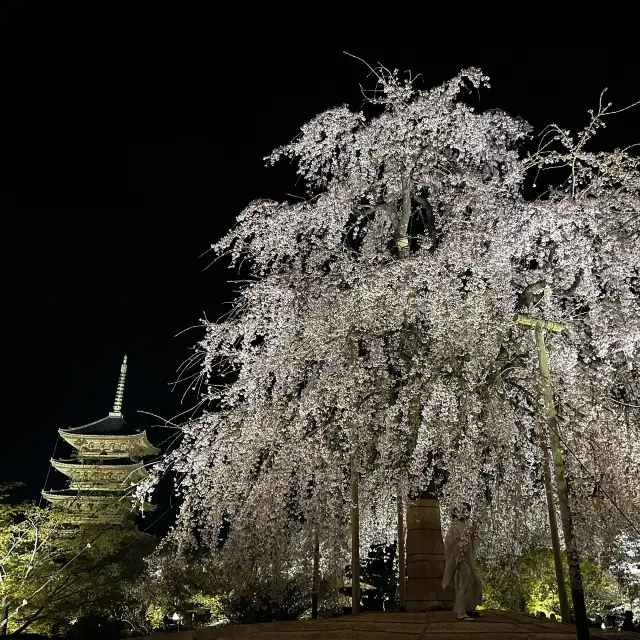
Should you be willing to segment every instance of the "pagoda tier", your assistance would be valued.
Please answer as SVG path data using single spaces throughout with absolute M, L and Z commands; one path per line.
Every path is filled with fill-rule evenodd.
M 139 433 L 129 436 L 119 436 L 81 435 L 71 434 L 60 429 L 60 436 L 76 449 L 78 458 L 128 458 L 135 460 L 159 453 L 158 449 L 150 444 L 145 433 Z
M 150 444 L 144 432 L 130 432 L 121 416 L 117 417 L 111 415 L 106 418 L 74 429 L 59 430 L 60 436 L 76 450 L 78 458 L 129 458 L 133 460 L 146 456 L 159 454 L 159 450 Z M 91 428 L 95 425 L 95 430 L 91 433 Z M 112 431 L 107 432 L 105 425 Z
M 67 513 L 67 523 L 72 524 L 116 524 L 123 525 L 129 523 L 133 524 L 138 511 L 134 507 L 134 499 L 119 492 L 74 492 L 69 490 L 51 491 L 43 491 L 43 497 L 55 506 Z M 143 503 L 142 511 L 153 511 L 156 507 L 149 503 Z
M 118 459 L 92 462 L 84 462 L 78 463 L 77 459 L 69 460 L 50 460 L 53 467 L 70 478 L 69 489 L 77 490 L 124 491 L 146 478 L 148 474 L 142 462 L 133 462 Z
M 148 476 L 142 461 L 142 457 L 158 454 L 160 450 L 150 444 L 144 431 L 132 429 L 125 421 L 121 412 L 124 384 L 127 366 L 125 356 L 121 369 L 113 411 L 104 418 L 78 427 L 58 430 L 60 435 L 75 450 L 72 459 L 51 461 L 52 466 L 70 479 L 66 490 L 42 492 L 44 498 L 66 511 L 73 523 L 118 523 L 124 525 L 135 520 L 134 501 L 130 494 L 132 487 Z M 153 509 L 151 504 L 144 504 L 141 508 L 145 511 Z

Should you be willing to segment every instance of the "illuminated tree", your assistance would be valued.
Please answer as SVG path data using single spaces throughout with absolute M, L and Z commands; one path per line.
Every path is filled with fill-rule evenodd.
M 112 602 L 123 598 L 122 588 L 126 580 L 142 569 L 143 550 L 150 553 L 149 540 L 140 539 L 136 532 L 110 527 L 77 529 L 72 536 L 67 529 L 63 534 L 66 515 L 51 508 L 42 508 L 30 503 L 12 505 L 0 502 L 0 635 L 20 633 L 24 630 L 50 632 L 55 624 L 63 628 L 80 615 L 97 611 L 104 613 Z
M 222 523 L 231 523 L 225 553 L 238 564 L 278 574 L 308 560 L 317 535 L 324 565 L 344 562 L 349 511 L 349 469 L 354 459 L 360 478 L 361 547 L 394 539 L 396 492 L 417 495 L 435 478 L 441 484 L 445 507 L 467 500 L 488 518 L 482 551 L 487 559 L 520 554 L 526 547 L 549 543 L 540 458 L 537 359 L 531 333 L 514 323 L 515 312 L 564 323 L 565 331 L 549 338 L 549 354 L 579 542 L 591 555 L 612 563 L 622 531 L 637 535 L 625 514 L 640 513 L 640 397 L 639 344 L 640 177 L 638 160 L 627 151 L 593 152 L 587 149 L 611 109 L 603 104 L 578 135 L 550 126 L 534 153 L 523 152 L 532 128 L 499 110 L 477 111 L 462 100 L 466 91 L 478 91 L 489 80 L 476 68 L 463 71 L 451 81 L 425 92 L 385 69 L 376 69 L 377 85 L 362 114 L 343 106 L 326 111 L 304 125 L 297 139 L 268 156 L 268 163 L 291 157 L 308 187 L 308 198 L 298 202 L 254 201 L 238 217 L 236 226 L 211 248 L 217 256 L 230 255 L 232 267 L 245 264 L 249 274 L 230 315 L 220 322 L 206 322 L 206 337 L 198 346 L 207 398 L 216 409 L 185 425 L 183 443 L 156 468 L 156 477 L 172 466 L 181 476 L 182 509 L 173 536 L 182 544 L 216 544 Z M 545 183 L 544 194 L 524 186 L 528 175 Z

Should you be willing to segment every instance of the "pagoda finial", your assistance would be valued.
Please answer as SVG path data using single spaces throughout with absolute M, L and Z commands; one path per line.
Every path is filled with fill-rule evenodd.
M 121 415 L 122 406 L 124 389 L 127 367 L 127 355 L 125 355 L 121 366 L 119 379 L 117 388 L 113 410 L 112 414 Z

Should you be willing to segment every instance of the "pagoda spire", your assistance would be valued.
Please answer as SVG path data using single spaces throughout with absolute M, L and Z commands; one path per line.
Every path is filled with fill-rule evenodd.
M 117 387 L 113 410 L 109 415 L 112 416 L 121 416 L 124 388 L 126 376 L 127 368 L 127 355 L 125 354 L 122 365 L 121 366 L 119 379 Z

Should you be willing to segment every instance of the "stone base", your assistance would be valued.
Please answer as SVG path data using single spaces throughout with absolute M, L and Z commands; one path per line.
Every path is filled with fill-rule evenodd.
M 442 589 L 442 578 L 417 578 L 408 581 L 407 585 L 406 604 L 406 610 L 409 612 L 417 612 L 441 610 L 445 610 L 449 611 L 453 610 L 455 595 L 453 589 Z
M 418 601 L 407 601 L 406 606 L 406 611 L 409 613 L 418 613 L 438 611 L 452 611 L 454 604 L 452 601 L 428 601 L 420 600 Z

